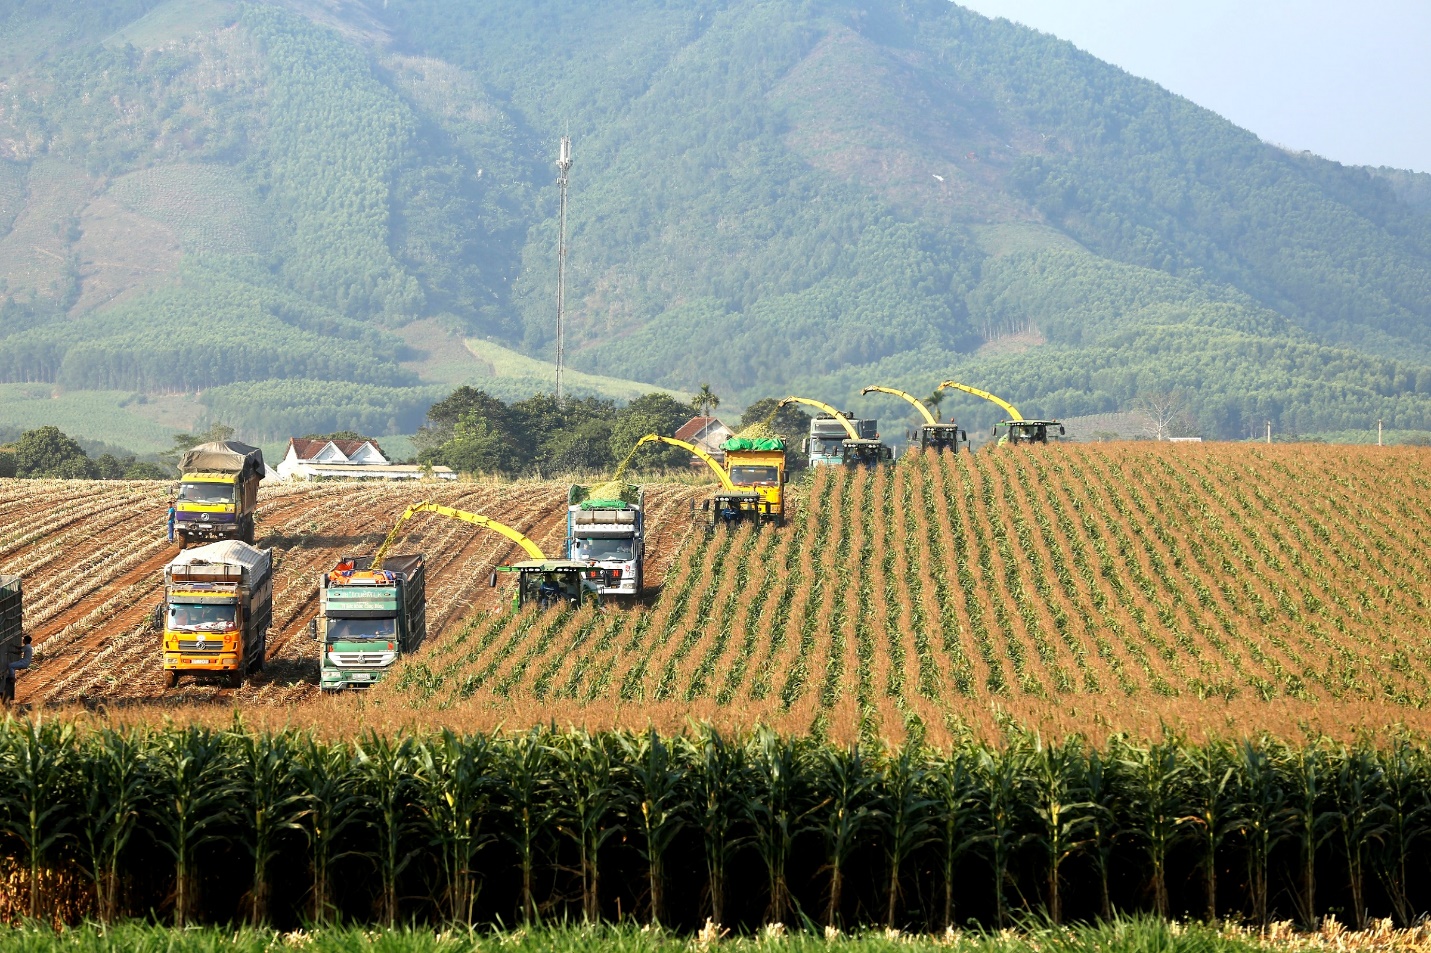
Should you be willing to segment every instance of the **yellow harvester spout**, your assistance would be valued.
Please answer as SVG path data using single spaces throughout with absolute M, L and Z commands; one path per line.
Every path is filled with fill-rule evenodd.
M 940 389 L 948 388 L 956 389 L 995 403 L 1007 411 L 1013 421 L 1023 421 L 1023 417 L 1015 407 L 1006 401 L 988 392 L 954 381 L 945 381 L 940 385 Z
M 879 392 L 896 396 L 905 400 L 917 408 L 922 414 L 929 425 L 939 423 L 922 401 L 906 392 L 881 386 L 870 386 L 862 389 L 861 396 L 870 392 Z
M 396 541 L 405 522 L 417 513 L 432 512 L 488 528 L 520 545 L 532 559 L 542 560 L 546 558 L 540 548 L 526 536 L 514 529 L 480 514 L 455 509 L 428 501 L 424 501 L 409 507 L 402 513 L 374 556 L 371 568 L 374 572 L 380 570 L 387 552 Z
M 851 440 L 856 440 L 860 439 L 859 435 L 847 418 L 842 413 L 826 403 L 807 398 L 792 396 L 780 401 L 778 406 L 782 407 L 790 403 L 802 403 L 819 409 L 829 414 L 840 422 Z
M 703 460 L 716 474 L 719 478 L 723 489 L 734 491 L 737 489 L 731 482 L 727 473 L 714 458 L 697 446 L 677 439 L 656 434 L 648 434 L 640 439 L 637 443 L 638 447 L 649 442 L 661 442 L 684 449 Z

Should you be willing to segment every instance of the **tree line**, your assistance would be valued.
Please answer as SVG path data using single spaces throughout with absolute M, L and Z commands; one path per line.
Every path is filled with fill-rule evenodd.
M 168 478 L 172 473 L 160 464 L 137 460 L 134 455 L 120 456 L 106 451 L 93 459 L 75 440 L 52 425 L 23 432 L 13 443 L 0 444 L 0 478 L 41 478 L 107 480 L 158 480 Z

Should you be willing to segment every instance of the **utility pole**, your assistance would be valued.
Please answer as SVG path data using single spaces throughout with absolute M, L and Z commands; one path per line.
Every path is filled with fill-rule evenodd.
M 1378 429 L 1377 431 L 1378 435 L 1377 444 L 1379 447 L 1383 446 L 1383 422 L 1380 418 L 1378 421 Z
M 1272 426 L 1270 421 L 1266 421 L 1266 443 L 1271 445 L 1272 441 Z
M 556 343 L 556 372 L 555 391 L 558 401 L 563 397 L 564 385 L 564 373 L 565 273 L 567 253 L 566 238 L 566 227 L 568 203 L 568 175 L 572 162 L 570 136 L 563 136 L 560 141 L 558 162 L 559 210 L 558 286 L 557 294 Z

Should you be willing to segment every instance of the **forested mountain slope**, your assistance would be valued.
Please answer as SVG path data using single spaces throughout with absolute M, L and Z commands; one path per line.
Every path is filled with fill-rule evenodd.
M 1186 388 L 1205 432 L 1232 437 L 1271 419 L 1279 430 L 1356 429 L 1380 418 L 1396 428 L 1431 428 L 1431 204 L 1425 175 L 1351 168 L 1277 149 L 1210 113 L 1050 37 L 937 0 L 537 0 L 528 3 L 127 0 L 98 9 L 52 0 L 2 0 L 0 62 L 9 94 L 0 101 L 0 386 L 132 394 L 139 414 L 155 395 L 189 395 L 192 415 L 224 416 L 256 439 L 285 434 L 312 407 L 312 427 L 411 431 L 429 403 L 457 382 L 513 389 L 464 337 L 550 357 L 555 276 L 554 140 L 568 128 L 575 141 L 571 238 L 572 362 L 607 377 L 684 389 L 706 380 L 733 405 L 794 389 L 860 408 L 859 387 L 880 382 L 922 391 L 950 375 L 1001 391 L 1036 413 L 1068 415 L 1116 411 L 1142 391 Z M 984 423 L 991 411 L 971 402 L 951 406 L 962 422 Z

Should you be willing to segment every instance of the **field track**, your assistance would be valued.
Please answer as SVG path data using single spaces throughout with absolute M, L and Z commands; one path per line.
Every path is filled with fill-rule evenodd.
M 278 563 L 270 670 L 236 693 L 195 682 L 164 694 L 149 614 L 159 597 L 159 569 L 174 550 L 161 537 L 164 485 L 8 481 L 0 486 L 0 570 L 26 576 L 27 626 L 39 643 L 36 668 L 21 680 L 21 701 L 151 708 L 218 719 L 234 705 L 279 719 L 320 724 L 441 723 L 472 729 L 545 723 L 678 729 L 698 718 L 729 728 L 764 722 L 789 731 L 843 738 L 986 735 L 1016 723 L 1044 732 L 1227 733 L 1431 729 L 1431 453 L 1417 448 L 1117 444 L 992 451 L 941 459 L 916 455 L 880 471 L 821 471 L 804 486 L 784 528 L 693 531 L 689 504 L 707 489 L 681 485 L 651 486 L 646 600 L 595 611 L 514 614 L 485 581 L 492 567 L 517 557 L 515 546 L 459 522 L 419 516 L 402 547 L 428 556 L 430 642 L 381 686 L 360 698 L 316 700 L 316 653 L 304 634 L 316 608 L 316 575 L 343 553 L 372 551 L 401 508 L 426 496 L 509 521 L 554 553 L 561 537 L 565 483 L 278 487 L 264 492 L 259 537 Z
M 178 551 L 162 532 L 169 484 L 5 480 L 0 493 L 0 572 L 22 574 L 26 592 L 26 629 L 37 645 L 36 665 L 19 680 L 20 703 L 108 705 L 164 700 L 167 707 L 189 702 L 222 701 L 248 706 L 289 705 L 317 694 L 317 654 L 305 631 L 317 610 L 317 576 L 341 555 L 373 551 L 404 507 L 426 498 L 495 517 L 527 534 L 549 553 L 557 553 L 564 535 L 564 484 L 324 485 L 267 488 L 262 490 L 257 545 L 272 551 L 276 566 L 274 616 L 267 671 L 236 691 L 185 678 L 177 689 L 165 692 L 159 661 L 159 641 L 149 619 L 162 594 L 162 566 Z M 397 549 L 423 551 L 428 559 L 429 644 L 438 644 L 449 627 L 501 605 L 506 592 L 493 592 L 486 582 L 492 568 L 520 556 L 519 549 L 496 535 L 464 523 L 431 516 L 417 516 Z M 655 525 L 660 540 L 680 540 L 688 525 L 684 502 L 695 490 L 677 486 L 652 491 L 653 513 L 675 515 L 677 526 Z

